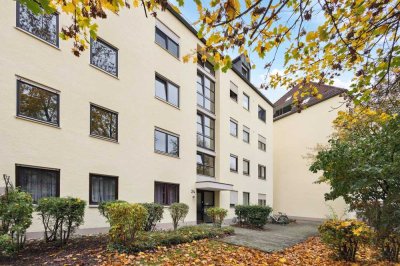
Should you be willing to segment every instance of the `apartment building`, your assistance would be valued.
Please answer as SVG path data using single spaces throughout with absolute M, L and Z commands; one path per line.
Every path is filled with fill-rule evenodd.
M 339 216 L 346 215 L 346 205 L 342 199 L 326 202 L 324 199 L 324 193 L 328 192 L 330 188 L 328 184 L 314 184 L 322 173 L 314 174 L 308 170 L 312 162 L 310 155 L 318 153 L 316 149 L 317 145 L 326 145 L 330 136 L 333 132 L 332 123 L 340 110 L 344 110 L 343 98 L 339 97 L 345 90 L 336 87 L 318 84 L 314 84 L 323 96 L 322 100 L 314 97 L 308 97 L 303 100 L 306 109 L 298 113 L 296 107 L 292 105 L 293 99 L 293 95 L 300 87 L 295 87 L 282 96 L 274 105 L 274 157 L 273 161 L 274 167 L 274 197 L 273 206 L 274 210 L 284 212 L 298 219 L 315 220 L 325 219 L 334 212 Z
M 229 209 L 228 220 L 234 216 L 233 207 L 238 204 L 273 204 L 273 157 L 272 104 L 250 82 L 251 69 L 241 55 L 234 62 L 234 68 L 226 73 L 215 71 L 210 63 L 183 63 L 181 57 L 202 44 L 193 28 L 172 9 L 158 13 L 157 18 L 146 18 L 140 10 L 122 10 L 118 16 L 112 14 L 104 21 L 99 20 L 99 37 L 91 41 L 90 48 L 78 58 L 71 53 L 72 43 L 58 39 L 59 30 L 71 19 L 63 13 L 43 16 L 34 16 L 24 7 L 13 1 L 5 1 L 0 12 L 1 51 L 0 64 L 0 121 L 2 128 L 0 135 L 1 158 L 0 165 L 1 174 L 9 174 L 13 183 L 31 194 L 35 200 L 49 196 L 67 196 L 78 197 L 88 202 L 83 230 L 106 228 L 107 222 L 98 214 L 97 205 L 102 201 L 118 199 L 133 202 L 159 202 L 167 207 L 161 224 L 166 226 L 171 223 L 167 209 L 174 201 L 188 204 L 190 208 L 186 223 L 191 224 L 209 221 L 204 211 L 213 205 Z M 36 214 L 29 232 L 38 232 L 44 230 Z

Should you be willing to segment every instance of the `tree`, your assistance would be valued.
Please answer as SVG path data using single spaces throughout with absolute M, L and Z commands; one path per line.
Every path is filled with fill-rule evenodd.
M 323 174 L 317 183 L 328 183 L 331 187 L 330 192 L 325 194 L 325 200 L 332 200 L 342 197 L 349 206 L 351 210 L 355 211 L 371 225 L 377 232 L 377 244 L 381 247 L 383 256 L 390 260 L 397 261 L 400 247 L 399 235 L 400 223 L 400 118 L 398 114 L 390 115 L 379 110 L 357 107 L 350 113 L 341 113 L 335 121 L 337 132 L 334 137 L 329 140 L 329 145 L 318 152 L 314 162 L 309 169 L 315 173 L 321 170 Z M 392 241 L 393 236 L 397 243 Z
M 400 0 L 368 0 L 364 1 L 328 0 L 305 1 L 285 0 L 245 0 L 242 7 L 243 0 L 211 0 L 205 1 L 193 0 L 197 5 L 199 21 L 195 22 L 199 25 L 198 37 L 204 40 L 204 46 L 199 49 L 193 47 L 193 53 L 184 56 L 184 61 L 197 61 L 198 52 L 204 62 L 208 57 L 216 67 L 225 71 L 232 66 L 232 61 L 228 53 L 233 50 L 243 53 L 249 61 L 249 52 L 253 51 L 258 56 L 266 60 L 265 67 L 269 73 L 277 54 L 284 49 L 285 73 L 272 75 L 269 84 L 263 84 L 262 88 L 283 86 L 289 88 L 300 84 L 301 89 L 294 99 L 296 104 L 301 108 L 301 99 L 310 96 L 321 97 L 315 85 L 305 86 L 311 81 L 332 84 L 334 78 L 346 72 L 354 73 L 352 89 L 348 99 L 357 104 L 370 101 L 371 92 L 382 89 L 381 84 L 385 83 L 389 89 L 400 79 L 399 74 L 393 80 L 393 74 L 400 73 L 400 47 L 399 43 L 400 11 Z M 74 42 L 73 54 L 78 55 L 86 49 L 90 38 L 96 38 L 98 27 L 94 20 L 106 18 L 108 13 L 117 13 L 123 8 L 130 8 L 132 4 L 121 0 L 19 0 L 35 13 L 61 11 L 72 16 L 71 25 L 62 28 L 61 38 L 66 40 L 72 38 Z M 165 10 L 170 4 L 165 0 L 132 0 L 133 8 L 143 7 L 145 15 L 157 16 L 157 12 Z M 178 0 L 180 6 L 184 5 L 184 0 Z M 171 6 L 178 13 L 178 8 Z

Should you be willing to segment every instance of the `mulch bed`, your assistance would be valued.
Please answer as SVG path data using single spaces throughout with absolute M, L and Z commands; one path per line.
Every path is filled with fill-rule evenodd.
M 70 240 L 65 246 L 61 247 L 54 246 L 54 243 L 45 243 L 44 241 L 32 240 L 27 242 L 24 249 L 18 253 L 14 258 L 0 258 L 0 265 L 80 265 L 99 265 L 101 260 L 98 259 L 98 256 L 107 254 L 107 235 L 94 235 L 92 236 L 77 236 Z
M 249 248 L 231 245 L 213 240 L 201 240 L 169 247 L 160 247 L 153 251 L 141 252 L 134 254 L 127 254 L 107 251 L 107 238 L 105 234 L 96 236 L 85 236 L 72 239 L 69 244 L 58 248 L 43 242 L 33 241 L 27 243 L 26 248 L 14 258 L 7 260 L 0 260 L 0 265 L 99 265 L 103 266 L 116 265 L 162 265 L 166 266 L 185 265 L 213 265 L 217 266 L 234 265 L 244 265 L 248 266 L 265 265 L 285 266 L 290 265 L 296 266 L 300 265 L 304 266 L 327 265 L 343 266 L 366 265 L 370 266 L 375 265 L 383 266 L 394 265 L 388 262 L 381 262 L 377 260 L 376 250 L 369 248 L 361 248 L 356 263 L 337 261 L 333 259 L 332 252 L 322 243 L 318 237 L 312 237 L 303 242 L 279 252 L 268 253 Z

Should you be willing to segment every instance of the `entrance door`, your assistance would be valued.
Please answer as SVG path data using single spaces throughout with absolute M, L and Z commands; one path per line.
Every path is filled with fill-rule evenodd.
M 212 222 L 210 217 L 207 216 L 205 212 L 208 208 L 213 207 L 214 207 L 214 191 L 211 191 L 197 190 L 197 223 L 208 223 Z

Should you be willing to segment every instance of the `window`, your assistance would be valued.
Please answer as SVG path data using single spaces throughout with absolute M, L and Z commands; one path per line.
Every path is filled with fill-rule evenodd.
M 286 106 L 283 106 L 285 107 L 279 109 L 275 111 L 274 116 L 274 118 L 278 116 L 282 115 L 291 111 L 292 109 L 292 105 L 290 104 Z M 303 102 L 304 104 L 308 102 L 309 100 L 311 98 L 307 98 L 308 100 Z
M 250 141 L 250 129 L 248 127 L 244 126 L 243 127 L 243 140 L 244 142 L 249 143 Z
M 263 107 L 258 106 L 258 118 L 263 121 L 266 122 L 266 113 L 265 109 L 261 108 Z
M 262 165 L 259 164 L 258 167 L 258 175 L 259 179 L 266 180 L 266 167 Z
M 248 192 L 243 192 L 243 205 L 247 206 L 250 205 L 250 193 Z
M 170 133 L 165 132 L 158 129 L 156 129 L 155 132 L 154 139 L 155 147 L 155 151 L 167 154 L 178 157 L 179 155 L 179 138 L 177 135 L 173 135 Z
M 90 107 L 90 133 L 92 136 L 96 136 L 111 139 L 118 141 L 118 115 L 117 113 L 98 106 L 91 104 Z
M 246 175 L 250 175 L 250 161 L 245 159 L 243 159 L 243 174 Z
M 179 87 L 176 85 L 156 75 L 155 80 L 155 93 L 156 97 L 165 101 L 177 107 L 179 107 Z
M 230 191 L 230 207 L 235 207 L 238 203 L 238 192 L 236 191 Z
M 17 116 L 27 117 L 32 119 L 37 120 L 56 125 L 59 125 L 59 96 L 58 94 L 18 80 L 17 83 Z
M 95 174 L 89 174 L 89 204 L 96 205 L 102 202 L 109 201 L 118 200 L 118 177 L 114 176 L 101 175 Z
M 170 53 L 172 55 L 177 58 L 179 58 L 179 38 L 163 24 L 159 21 L 157 19 L 156 23 L 155 32 L 155 42 Z
M 212 150 L 216 149 L 215 148 L 214 139 L 215 121 L 209 117 L 201 113 L 197 113 L 197 145 L 200 147 Z
M 230 91 L 230 98 L 236 102 L 237 102 L 238 98 L 237 94 L 233 91 L 231 89 Z
M 234 155 L 231 154 L 230 157 L 230 168 L 231 172 L 238 172 L 238 157 Z
M 60 191 L 60 171 L 40 168 L 20 166 L 16 166 L 16 187 L 18 187 L 22 190 L 32 195 L 33 202 L 37 203 L 39 199 L 46 197 L 59 197 Z
M 104 41 L 99 38 L 95 40 L 91 39 L 90 52 L 90 63 L 95 66 L 105 71 L 114 76 L 118 76 L 118 50 Z
M 266 206 L 266 194 L 258 194 L 258 205 L 262 206 Z
M 197 102 L 198 106 L 199 106 L 213 113 L 214 113 L 215 103 L 215 86 L 214 82 L 210 80 L 210 79 L 203 74 L 199 72 L 197 75 Z
M 197 64 L 203 68 L 207 73 L 213 76 L 215 76 L 214 66 L 210 63 L 207 61 L 203 62 L 202 56 L 199 52 L 197 55 Z
M 230 134 L 233 136 L 237 137 L 238 135 L 238 127 L 237 122 L 231 119 L 230 122 Z
M 266 140 L 263 136 L 259 135 L 258 144 L 258 149 L 264 151 L 266 151 Z
M 249 110 L 250 106 L 250 100 L 249 96 L 244 93 L 243 94 L 243 107 L 247 110 Z
M 230 98 L 236 102 L 238 101 L 238 88 L 232 81 L 230 84 Z
M 40 14 L 36 15 L 31 12 L 26 6 L 21 4 L 17 1 L 17 27 L 28 32 L 45 41 L 53 45 L 58 47 L 59 43 L 59 33 L 58 29 L 59 19 L 58 14 Z
M 205 154 L 206 153 L 197 152 L 197 174 L 207 176 L 214 177 L 215 175 L 214 169 L 215 167 L 215 158 L 212 156 Z
M 173 203 L 179 202 L 179 184 L 166 183 L 160 182 L 155 182 L 154 198 L 154 202 L 157 203 L 164 205 L 170 205 Z
M 242 63 L 242 74 L 245 78 L 250 79 L 250 72 L 248 68 L 244 65 Z

